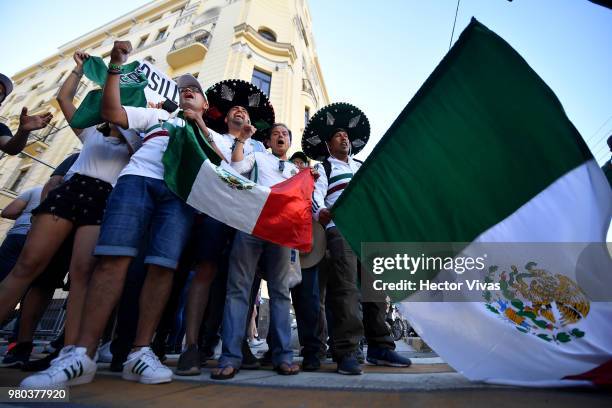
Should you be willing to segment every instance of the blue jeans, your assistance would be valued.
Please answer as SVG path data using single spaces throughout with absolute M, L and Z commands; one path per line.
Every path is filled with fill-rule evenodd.
M 150 230 L 150 241 L 145 253 L 144 264 L 152 264 L 176 270 L 183 249 L 189 236 L 194 215 L 194 210 L 168 189 L 164 181 L 147 177 L 132 175 L 127 175 L 120 177 L 109 198 L 101 227 L 99 239 L 93 255 L 120 256 L 137 257 L 139 247 L 146 234 Z
M 277 366 L 283 363 L 291 363 L 293 359 L 293 352 L 291 348 L 290 303 L 290 262 L 291 250 L 263 240 L 242 232 L 237 232 L 234 240 L 230 257 L 227 291 L 222 330 L 223 348 L 219 366 L 232 366 L 238 368 L 242 361 L 241 347 L 245 334 L 247 316 L 250 311 L 249 306 L 249 298 L 259 259 L 263 257 L 265 267 L 264 274 L 267 278 L 268 290 L 270 297 L 270 327 L 272 359 L 273 365 Z
M 296 317 L 299 341 L 303 349 L 304 356 L 317 354 L 322 346 L 322 342 L 319 336 L 320 292 L 319 294 L 318 267 L 314 267 L 302 269 L 302 282 L 298 285 L 291 289 L 291 293 Z

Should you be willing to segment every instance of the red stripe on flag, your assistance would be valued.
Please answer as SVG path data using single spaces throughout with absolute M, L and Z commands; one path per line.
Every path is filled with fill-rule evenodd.
M 314 180 L 309 169 L 305 169 L 295 176 L 271 187 L 271 191 L 261 212 L 252 233 L 256 237 L 287 247 L 293 248 L 305 252 L 310 252 L 312 248 L 312 210 L 311 203 L 314 186 Z
M 589 371 L 578 375 L 573 375 L 564 377 L 563 379 L 574 380 L 585 380 L 590 381 L 594 384 L 600 386 L 608 386 L 612 385 L 612 360 L 608 360 L 608 361 Z

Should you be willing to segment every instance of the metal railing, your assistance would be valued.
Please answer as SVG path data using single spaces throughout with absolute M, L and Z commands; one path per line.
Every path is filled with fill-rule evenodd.
M 212 36 L 211 33 L 206 30 L 197 30 L 175 40 L 170 50 L 170 52 L 187 47 L 188 46 L 195 43 L 200 43 L 208 47 Z

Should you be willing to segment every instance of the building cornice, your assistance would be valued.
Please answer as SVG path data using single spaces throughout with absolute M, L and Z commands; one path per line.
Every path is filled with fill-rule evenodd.
M 269 54 L 284 57 L 289 59 L 291 64 L 293 64 L 297 58 L 297 54 L 295 49 L 292 44 L 270 41 L 262 36 L 251 26 L 246 23 L 243 23 L 234 27 L 234 35 L 237 40 L 243 39 L 260 50 Z

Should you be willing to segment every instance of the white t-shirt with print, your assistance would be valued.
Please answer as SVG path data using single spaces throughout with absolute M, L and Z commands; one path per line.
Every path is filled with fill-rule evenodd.
M 231 163 L 232 148 L 235 142 L 235 137 L 227 133 L 224 134 L 212 133 L 214 142 L 220 151 L 224 155 L 224 159 L 229 163 Z M 260 142 L 251 138 L 247 142 L 243 144 L 243 151 L 245 156 L 254 152 L 262 152 L 266 151 L 264 145 Z
M 159 109 L 132 107 L 124 106 L 128 119 L 129 128 L 135 130 L 144 134 L 143 145 L 133 154 L 129 163 L 120 174 L 120 177 L 124 175 L 135 175 L 163 180 L 164 176 L 164 167 L 162 161 L 163 155 L 167 148 L 169 140 L 168 132 L 162 128 L 163 122 L 167 122 L 173 126 L 184 127 L 186 122 L 182 119 L 175 116 L 171 117 L 169 113 L 163 110 Z M 208 130 L 213 138 L 220 136 L 210 129 Z
M 129 161 L 130 156 L 127 144 L 120 139 L 115 137 L 106 137 L 93 126 L 82 130 L 78 136 L 83 144 L 82 149 L 77 159 L 71 167 L 67 174 L 71 175 L 75 173 L 99 179 L 109 183 L 114 186 L 120 173 Z

